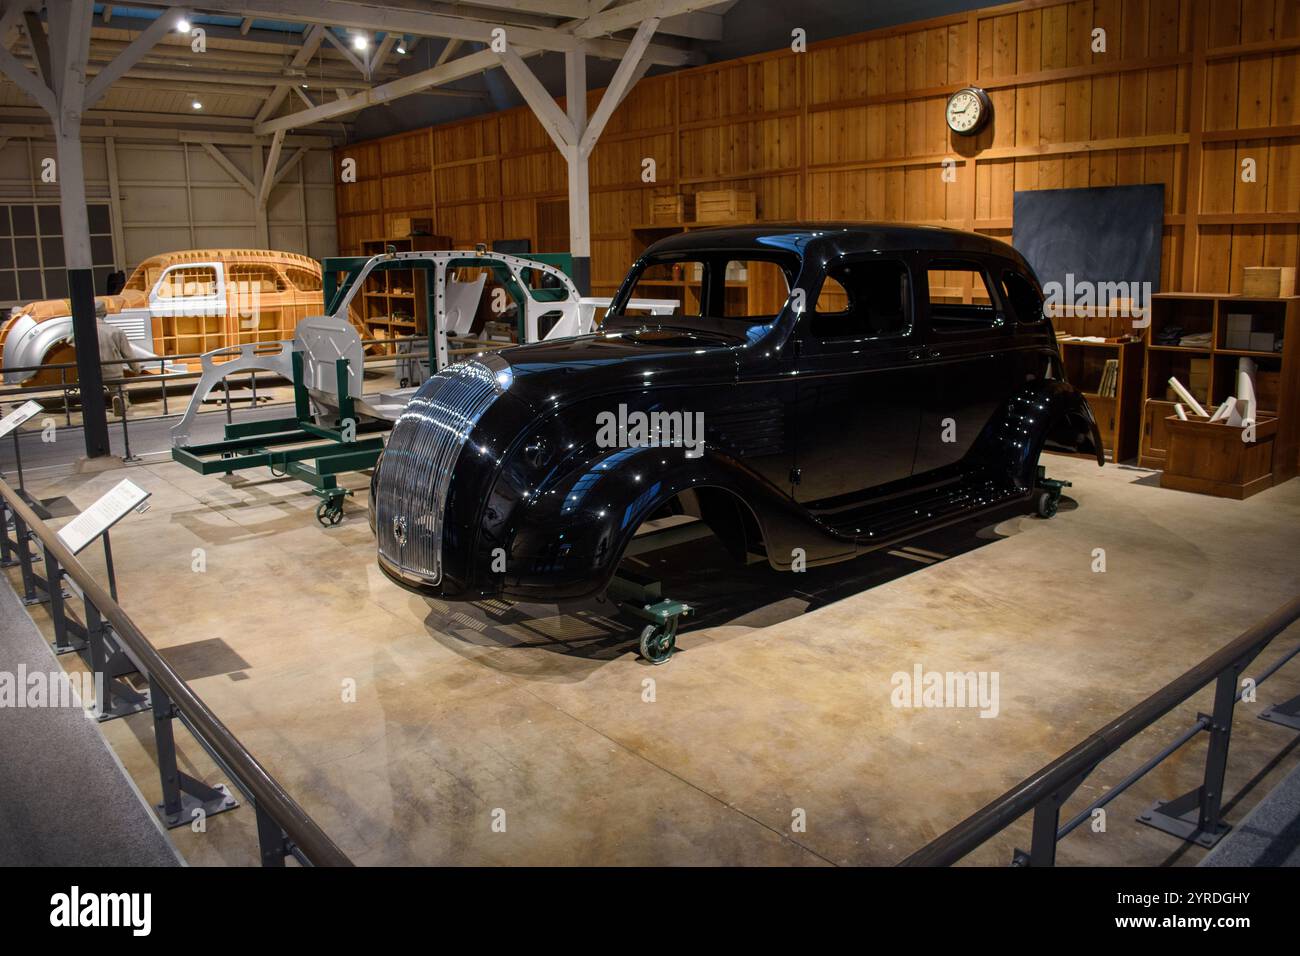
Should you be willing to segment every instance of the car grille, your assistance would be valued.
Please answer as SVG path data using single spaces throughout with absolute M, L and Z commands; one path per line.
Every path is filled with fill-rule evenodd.
M 490 369 L 478 361 L 467 361 L 444 369 L 421 386 L 395 425 L 385 449 L 375 491 L 376 535 L 380 554 L 403 573 L 436 585 L 440 580 L 442 527 L 451 479 L 459 454 L 475 424 L 502 391 Z

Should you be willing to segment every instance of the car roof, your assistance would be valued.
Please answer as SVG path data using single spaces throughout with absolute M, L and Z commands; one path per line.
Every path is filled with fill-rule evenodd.
M 646 251 L 646 255 L 698 251 L 747 251 L 754 252 L 783 250 L 794 253 L 805 259 L 828 259 L 834 256 L 864 252 L 909 251 L 913 250 L 992 255 L 1024 264 L 1023 258 L 1011 245 L 988 236 L 947 227 L 875 222 L 798 222 L 697 229 L 672 235 L 654 243 Z

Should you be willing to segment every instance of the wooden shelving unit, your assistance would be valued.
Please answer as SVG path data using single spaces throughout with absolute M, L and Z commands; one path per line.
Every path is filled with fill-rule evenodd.
M 1067 379 L 1085 394 L 1098 425 L 1106 457 L 1116 463 L 1138 458 L 1142 400 L 1143 359 L 1145 348 L 1143 333 L 1125 304 L 1106 309 L 1071 309 L 1049 315 L 1058 333 L 1106 339 L 1100 342 L 1066 338 L 1057 340 Z M 1101 393 L 1107 362 L 1116 362 L 1113 380 L 1105 395 Z
M 1145 360 L 1140 465 L 1163 469 L 1168 454 L 1168 428 L 1165 420 L 1174 414 L 1175 400 L 1168 388 L 1168 379 L 1175 375 L 1209 413 L 1235 392 L 1238 359 L 1248 357 L 1257 364 L 1256 393 L 1260 414 L 1277 417 L 1272 471 L 1274 484 L 1296 476 L 1300 468 L 1300 297 L 1267 299 L 1228 294 L 1163 293 L 1153 296 L 1149 345 Z M 1228 315 L 1251 315 L 1254 328 L 1281 341 L 1281 350 L 1268 351 L 1228 346 Z M 1209 334 L 1204 345 L 1158 344 L 1163 331 L 1179 326 L 1186 335 Z
M 427 333 L 427 293 L 424 269 L 390 269 L 372 273 L 359 295 L 362 320 L 372 338 L 395 338 Z M 362 255 L 371 256 L 385 253 L 390 247 L 399 252 L 450 249 L 450 239 L 440 236 L 418 236 L 412 237 L 362 240 Z M 386 345 L 383 350 L 390 355 L 395 349 L 394 345 Z

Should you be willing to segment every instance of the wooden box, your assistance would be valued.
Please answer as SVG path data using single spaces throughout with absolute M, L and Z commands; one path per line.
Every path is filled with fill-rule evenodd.
M 391 219 L 390 238 L 404 238 L 416 233 L 427 234 L 433 232 L 433 222 L 431 218 L 425 217 L 398 216 Z
M 753 222 L 757 217 L 756 197 L 753 192 L 729 189 L 698 191 L 695 196 L 696 210 L 695 217 L 697 222 Z
M 1210 424 L 1206 418 L 1189 418 L 1186 422 L 1170 415 L 1165 421 L 1168 437 L 1168 453 L 1160 487 L 1237 499 L 1244 499 L 1272 486 L 1273 442 L 1277 432 L 1277 418 L 1261 416 L 1257 422 L 1254 442 L 1242 442 L 1242 428 L 1219 423 Z
M 1243 272 L 1242 295 L 1249 297 L 1271 298 L 1288 297 L 1295 295 L 1297 271 L 1295 267 L 1244 267 Z
M 685 223 L 691 219 L 694 196 L 683 194 L 668 195 L 652 197 L 650 222 L 654 224 L 664 224 L 677 225 Z

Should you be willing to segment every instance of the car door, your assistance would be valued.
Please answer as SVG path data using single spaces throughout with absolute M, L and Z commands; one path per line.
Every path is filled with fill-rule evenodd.
M 1011 339 L 1011 326 L 986 264 L 979 256 L 929 256 L 920 285 L 924 295 L 926 319 L 920 342 L 920 360 L 925 372 L 916 380 L 925 383 L 913 474 L 938 478 L 955 471 L 955 467 L 968 454 L 981 433 L 1008 398 L 1010 369 L 1007 349 Z
M 910 484 L 920 415 L 912 367 L 915 342 L 912 268 L 906 258 L 891 254 L 868 254 L 844 258 L 830 266 L 813 305 L 797 323 L 798 359 L 797 439 L 795 499 L 832 526 L 849 530 L 866 505 Z
M 164 270 L 151 292 L 149 298 L 150 311 L 154 317 L 224 317 L 227 312 L 226 289 L 224 264 L 220 262 L 199 262 L 195 263 L 177 263 Z

